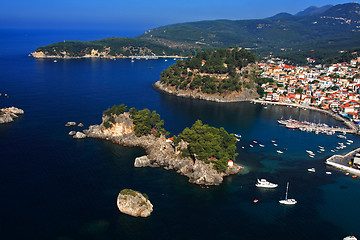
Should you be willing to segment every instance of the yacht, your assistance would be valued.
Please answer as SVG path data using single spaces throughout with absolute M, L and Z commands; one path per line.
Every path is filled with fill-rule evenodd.
M 308 150 L 306 150 L 307 153 L 311 155 L 315 155 L 312 151 Z
M 239 134 L 234 134 L 235 137 L 240 138 L 241 138 L 241 135 Z
M 277 153 L 282 154 L 283 152 L 281 150 L 277 150 Z
M 298 202 L 294 199 L 288 199 L 288 192 L 289 182 L 287 182 L 286 192 L 285 199 L 281 200 L 279 200 L 280 205 L 281 204 L 288 205 L 294 205 Z
M 331 175 L 333 173 L 328 171 L 326 173 L 327 175 Z
M 264 147 L 264 145 L 263 144 L 259 144 L 260 147 Z
M 269 188 L 275 188 L 279 185 L 277 184 L 271 183 L 269 182 L 265 179 L 257 179 L 256 187 Z

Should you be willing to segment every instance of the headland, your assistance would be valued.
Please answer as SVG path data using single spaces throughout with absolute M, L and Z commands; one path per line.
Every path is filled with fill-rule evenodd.
M 162 167 L 167 170 L 175 170 L 176 172 L 189 178 L 189 182 L 201 185 L 218 185 L 222 183 L 224 177 L 232 174 L 236 174 L 243 168 L 236 164 L 231 165 L 222 171 L 218 171 L 214 166 L 216 166 L 216 160 L 212 159 L 208 161 L 200 160 L 195 155 L 184 156 L 183 152 L 186 150 L 189 144 L 182 140 L 176 145 L 172 140 L 166 138 L 160 127 L 149 129 L 150 134 L 139 134 L 139 128 L 143 129 L 144 125 L 137 125 L 133 122 L 140 117 L 131 118 L 132 108 L 129 113 L 122 111 L 115 113 L 106 112 L 103 116 L 101 125 L 93 125 L 84 131 L 87 137 L 98 138 L 114 142 L 123 146 L 134 147 L 141 147 L 146 151 L 147 155 L 137 159 L 134 164 L 135 167 Z

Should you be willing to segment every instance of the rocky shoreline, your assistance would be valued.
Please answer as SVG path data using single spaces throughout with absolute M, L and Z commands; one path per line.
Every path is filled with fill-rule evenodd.
M 6 108 L 0 109 L 0 123 L 8 123 L 13 122 L 15 118 L 17 118 L 19 114 L 24 114 L 24 111 L 21 109 L 14 107 L 8 107 L 10 108 Z
M 306 109 L 317 111 L 328 115 L 337 120 L 343 122 L 347 126 L 354 131 L 358 131 L 358 130 L 354 123 L 330 111 L 317 108 L 317 107 L 303 105 L 292 103 L 270 102 L 249 97 L 240 98 L 238 97 L 231 97 L 211 96 L 206 94 L 195 92 L 190 92 L 181 90 L 177 90 L 171 89 L 165 86 L 158 81 L 153 84 L 154 88 L 159 91 L 170 95 L 174 95 L 179 97 L 199 99 L 209 101 L 225 103 L 228 102 L 250 102 L 264 104 L 284 106 L 288 106 Z
M 160 81 L 156 81 L 153 85 L 154 88 L 159 91 L 170 95 L 174 95 L 179 97 L 188 98 L 199 99 L 209 101 L 225 103 L 228 102 L 246 102 L 251 101 L 256 97 L 258 97 L 257 93 L 252 90 L 244 91 L 246 92 L 241 93 L 241 95 L 235 94 L 231 94 L 227 96 L 221 96 L 212 94 L 212 95 L 208 94 L 200 93 L 196 91 L 188 91 L 177 89 L 179 90 L 168 88 L 170 87 L 164 86 Z
M 134 131 L 133 122 L 128 113 L 118 115 L 115 120 L 116 122 L 111 128 L 107 129 L 102 124 L 107 120 L 104 116 L 101 125 L 93 125 L 84 131 L 87 137 L 97 138 L 107 140 L 124 146 L 133 147 L 141 147 L 146 151 L 147 155 L 135 160 L 134 167 L 162 167 L 167 170 L 173 170 L 180 174 L 189 177 L 189 182 L 201 185 L 220 185 L 223 181 L 224 177 L 232 174 L 236 174 L 243 168 L 236 164 L 232 167 L 230 167 L 224 172 L 219 173 L 214 169 L 212 164 L 207 164 L 204 162 L 199 160 L 188 158 L 181 158 L 180 155 L 181 154 L 180 149 L 186 146 L 186 143 L 181 142 L 178 147 L 174 147 L 171 142 L 166 139 L 163 135 L 158 138 L 153 135 L 151 135 L 136 137 Z
M 110 55 L 108 51 L 100 52 L 96 50 L 93 49 L 90 54 L 86 54 L 81 56 L 69 56 L 67 52 L 63 52 L 62 51 L 63 55 L 57 55 L 59 54 L 53 55 L 49 55 L 42 51 L 35 51 L 31 53 L 27 56 L 32 57 L 39 59 L 79 59 L 94 58 L 115 59 L 148 59 L 169 58 L 186 58 L 186 57 L 175 55 L 169 55 L 159 56 L 155 55 L 141 56 L 132 56 L 114 55 Z

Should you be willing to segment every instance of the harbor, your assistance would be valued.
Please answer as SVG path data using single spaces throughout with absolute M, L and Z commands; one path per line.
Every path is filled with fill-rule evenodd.
M 337 127 L 331 127 L 326 124 L 322 123 L 316 123 L 305 121 L 299 121 L 289 118 L 291 119 L 283 120 L 278 120 L 278 123 L 285 126 L 286 128 L 293 129 L 299 129 L 300 131 L 313 132 L 317 134 L 321 133 L 329 135 L 333 135 L 333 134 L 338 133 L 345 134 L 343 135 L 339 135 L 337 136 L 341 138 L 346 138 L 344 135 L 349 134 L 355 134 L 358 132 L 354 129 L 345 128 Z

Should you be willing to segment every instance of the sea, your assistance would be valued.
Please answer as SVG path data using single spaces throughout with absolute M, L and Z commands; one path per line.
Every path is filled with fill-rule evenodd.
M 141 60 L 119 59 L 61 59 L 56 62 L 50 59 L 35 59 L 27 55 L 38 47 L 66 40 L 92 40 L 115 36 L 136 36 L 135 32 L 112 31 L 5 30 L 0 32 L 0 93 L 8 94 L 8 98 L 0 97 L 0 108 L 13 106 L 23 109 L 25 113 L 13 122 L 0 125 L 0 239 L 192 239 L 341 239 L 349 235 L 360 237 L 360 179 L 346 176 L 344 172 L 325 166 L 324 161 L 333 154 L 330 150 L 336 148 L 343 140 L 334 135 L 316 134 L 287 129 L 277 123 L 278 119 L 292 118 L 298 120 L 325 123 L 331 126 L 344 126 L 339 122 L 319 112 L 281 106 L 267 106 L 247 102 L 233 103 L 218 103 L 170 96 L 156 91 L 151 85 L 159 79 L 161 71 L 176 63 L 174 59 Z M 75 140 L 67 134 L 71 130 L 80 130 L 101 122 L 102 112 L 115 104 L 122 104 L 139 109 L 147 108 L 160 114 L 165 123 L 165 127 L 173 135 L 192 125 L 198 119 L 211 126 L 224 127 L 228 132 L 242 135 L 241 140 L 237 144 L 237 163 L 245 167 L 244 171 L 236 175 L 226 177 L 220 186 L 204 187 L 189 183 L 187 177 L 159 168 L 134 168 L 134 159 L 145 154 L 144 149 L 124 147 L 104 140 L 92 139 Z M 130 188 L 147 194 L 155 209 L 149 218 L 133 218 L 118 211 L 116 204 L 117 195 L 124 188 Z M 260 177 L 280 185 L 275 189 L 259 189 L 254 185 Z M 294 198 L 299 202 L 292 206 L 281 205 L 278 201 L 284 198 L 287 182 L 289 182 L 289 198 Z M 343 154 L 360 147 L 359 136 L 347 135 L 354 143 L 336 153 Z M 82 122 L 86 127 L 64 127 L 67 121 Z M 309 157 L 305 150 L 312 150 L 315 154 L 314 159 Z M 318 153 L 319 146 L 325 147 L 326 152 Z M 314 174 L 306 170 L 313 167 L 317 170 Z M 275 150 L 283 150 L 283 155 Z

